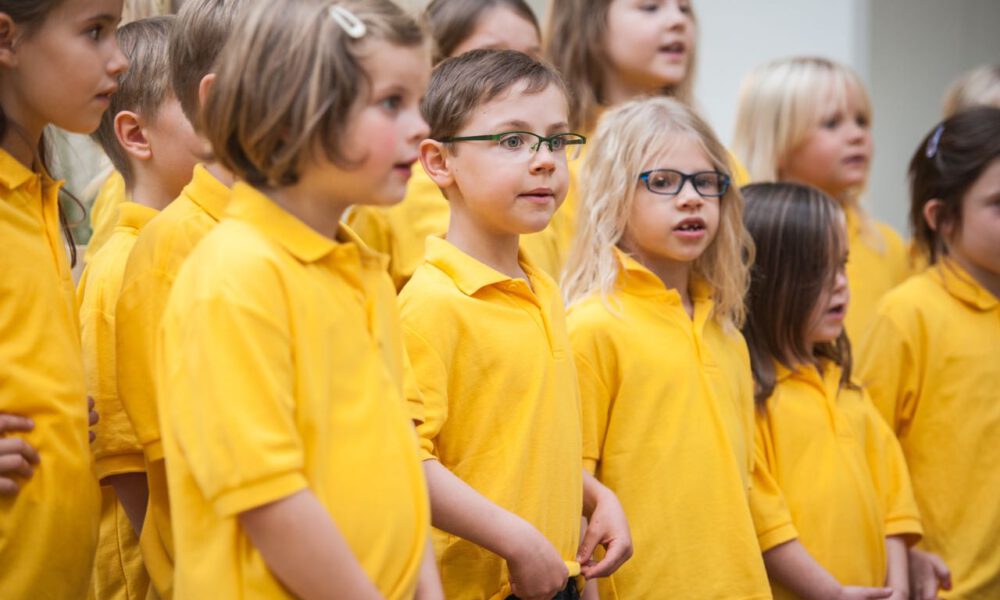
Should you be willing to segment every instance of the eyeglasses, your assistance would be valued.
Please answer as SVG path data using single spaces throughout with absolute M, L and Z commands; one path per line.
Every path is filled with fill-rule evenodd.
M 688 174 L 672 169 L 656 169 L 640 173 L 639 178 L 650 192 L 663 195 L 675 195 L 679 193 L 687 181 L 690 180 L 696 192 L 701 196 L 707 198 L 715 198 L 723 196 L 728 190 L 730 185 L 730 179 L 728 175 L 717 171 L 705 171 Z
M 580 134 L 572 133 L 560 133 L 545 137 L 531 132 L 521 131 L 511 131 L 496 134 L 454 137 L 448 137 L 436 140 L 443 143 L 449 143 L 469 141 L 489 141 L 496 142 L 496 147 L 510 156 L 518 158 L 526 158 L 533 155 L 544 143 L 552 154 L 558 157 L 562 156 L 569 160 L 578 158 L 582 147 L 586 142 L 586 138 Z

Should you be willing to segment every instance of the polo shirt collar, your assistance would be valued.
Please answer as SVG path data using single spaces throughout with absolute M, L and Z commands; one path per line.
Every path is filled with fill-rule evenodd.
M 652 296 L 666 294 L 680 303 L 680 295 L 676 290 L 668 289 L 658 276 L 620 248 L 615 247 L 614 252 L 621 268 L 621 273 L 618 279 L 619 288 L 628 293 L 640 296 Z M 690 291 L 693 301 L 711 301 L 711 287 L 698 276 L 692 276 Z
M 133 202 L 122 202 L 119 207 L 119 217 L 116 226 L 129 229 L 140 230 L 154 217 L 160 212 L 156 209 Z
M 0 185 L 8 190 L 13 191 L 33 181 L 40 181 L 43 190 L 50 194 L 53 187 L 56 194 L 62 182 L 51 178 L 47 173 L 38 174 L 22 164 L 5 150 L 0 149 Z
M 988 311 L 1000 307 L 1000 300 L 982 286 L 963 268 L 954 260 L 945 257 L 934 269 L 936 277 L 940 280 L 947 292 L 960 301 L 982 311 Z
M 456 285 L 465 295 L 472 296 L 485 287 L 513 280 L 514 279 L 486 265 L 465 253 L 443 238 L 436 236 L 431 236 L 426 239 L 425 254 L 426 262 L 438 268 L 452 279 Z M 519 256 L 519 262 L 533 284 L 538 279 L 536 271 L 525 259 L 522 252 Z
M 829 360 L 823 359 L 820 363 L 822 374 L 818 371 L 814 365 L 804 365 L 796 370 L 792 370 L 779 361 L 775 361 L 775 382 L 779 383 L 791 379 L 795 379 L 807 383 L 829 395 L 836 396 L 835 392 L 839 389 L 842 370 L 840 366 Z
M 203 164 L 197 164 L 194 170 L 192 180 L 185 187 L 182 193 L 217 221 L 221 219 L 230 198 L 231 189 L 221 182 L 208 171 Z

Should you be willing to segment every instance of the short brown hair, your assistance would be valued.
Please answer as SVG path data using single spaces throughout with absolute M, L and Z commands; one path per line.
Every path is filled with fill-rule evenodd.
M 470 36 L 479 21 L 487 11 L 496 7 L 507 8 L 533 25 L 536 32 L 541 37 L 540 26 L 530 6 L 523 0 L 432 0 L 425 9 L 422 18 L 424 25 L 429 32 L 434 44 L 432 58 L 434 65 L 452 55 L 455 49 Z
M 240 22 L 218 58 L 216 79 L 202 112 L 201 127 L 211 143 L 218 161 L 240 178 L 255 186 L 287 186 L 297 183 L 302 166 L 320 151 L 335 164 L 348 164 L 339 143 L 357 104 L 369 95 L 370 81 L 360 60 L 369 42 L 379 40 L 403 47 L 421 47 L 424 43 L 423 32 L 417 23 L 390 0 L 340 0 L 335 6 L 349 11 L 363 23 L 367 32 L 358 40 L 349 36 L 330 12 L 332 5 L 326 0 L 271 0 L 255 5 Z
M 836 275 L 846 251 L 845 214 L 837 202 L 816 188 L 792 183 L 759 183 L 742 188 L 745 200 L 744 221 L 756 247 L 747 299 L 747 319 L 743 327 L 743 333 L 748 345 L 755 384 L 755 399 L 759 410 L 764 410 L 776 384 L 776 361 L 791 369 L 804 360 L 827 359 L 842 367 L 841 386 L 850 388 L 852 361 L 850 343 L 844 330 L 834 342 L 819 344 L 813 350 L 807 346 L 805 333 L 814 309 L 830 279 Z
M 478 107 L 493 100 L 520 83 L 525 83 L 524 93 L 531 94 L 540 93 L 552 85 L 556 86 L 564 96 L 568 96 L 564 82 L 554 67 L 520 52 L 509 50 L 477 49 L 443 61 L 433 70 L 426 95 L 421 103 L 421 112 L 430 129 L 430 138 L 441 139 L 456 135 L 465 124 L 470 114 Z
M 184 113 L 191 124 L 197 128 L 199 107 L 199 85 L 204 76 L 213 71 L 213 65 L 242 13 L 250 6 L 249 0 L 186 0 L 178 14 L 178 20 L 172 32 L 169 44 L 170 74 L 172 87 Z
M 941 233 L 941 225 L 960 225 L 962 221 L 962 202 L 966 193 L 992 161 L 1000 157 L 1000 109 L 991 107 L 979 107 L 960 112 L 941 123 L 924 137 L 910 161 L 909 172 L 911 203 L 909 219 L 913 239 L 917 249 L 928 257 L 930 263 L 934 263 L 942 256 L 947 254 L 947 244 Z M 937 230 L 931 228 L 924 216 L 924 206 L 932 200 L 941 200 L 942 207 L 938 214 Z
M 134 176 L 126 154 L 118 140 L 115 131 L 115 118 L 122 110 L 135 112 L 148 122 L 154 121 L 163 103 L 171 94 L 169 79 L 168 48 L 169 36 L 176 20 L 174 16 L 160 16 L 133 21 L 121 27 L 115 32 L 119 47 L 130 63 L 130 68 L 118 77 L 118 90 L 112 95 L 110 105 L 102 117 L 99 127 L 91 136 L 99 143 L 117 171 L 123 176 L 127 188 L 134 186 Z

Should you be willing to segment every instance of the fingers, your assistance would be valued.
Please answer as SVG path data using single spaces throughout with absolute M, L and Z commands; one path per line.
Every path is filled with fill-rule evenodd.
M 0 497 L 7 497 L 16 495 L 19 490 L 19 486 L 11 479 L 3 477 L 0 477 Z
M 16 457 L 24 460 L 30 465 L 39 463 L 39 456 L 36 450 L 24 440 L 20 438 L 0 438 L 0 459 L 11 457 Z M 0 471 L 9 471 L 9 468 L 5 470 L 0 469 Z
M 13 431 L 32 431 L 34 424 L 31 419 L 17 415 L 4 413 L 0 413 L 0 434 Z
M 18 438 L 5 438 L 0 440 L 0 473 L 7 475 L 17 475 L 26 479 L 33 475 L 33 464 L 39 464 L 38 452 L 23 440 Z M 17 494 L 20 488 L 18 484 L 10 477 L 0 475 L 0 496 L 11 496 Z
M 93 426 L 97 424 L 99 420 L 99 416 L 95 408 L 95 404 L 93 398 L 88 396 L 89 425 Z
M 604 558 L 596 564 L 592 565 L 582 563 L 581 572 L 588 579 L 606 577 L 612 574 L 626 561 L 632 556 L 632 549 L 630 545 L 620 542 L 617 540 L 613 540 L 607 545 Z
M 951 575 L 950 570 L 941 558 L 935 554 L 928 554 L 930 561 L 935 576 L 937 580 L 937 584 L 942 589 L 947 590 L 951 590 L 952 586 Z
M 584 535 L 577 552 L 577 562 L 583 565 L 589 562 L 592 556 L 594 551 L 601 540 L 602 533 L 595 526 L 595 522 L 591 521 L 585 530 Z

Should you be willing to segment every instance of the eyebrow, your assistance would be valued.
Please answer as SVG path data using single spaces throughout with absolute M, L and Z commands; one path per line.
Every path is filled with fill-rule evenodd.
M 499 123 L 496 128 L 503 128 L 510 127 L 525 131 L 531 131 L 531 127 L 527 122 L 515 119 Z M 568 122 L 563 121 L 547 126 L 546 131 L 550 133 L 557 132 L 568 132 Z

